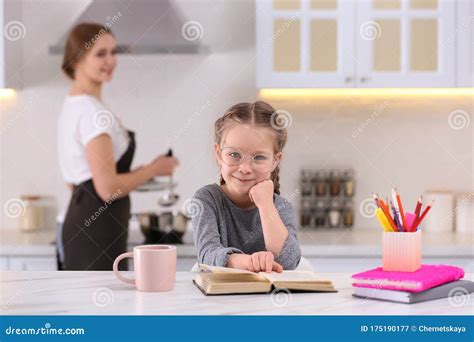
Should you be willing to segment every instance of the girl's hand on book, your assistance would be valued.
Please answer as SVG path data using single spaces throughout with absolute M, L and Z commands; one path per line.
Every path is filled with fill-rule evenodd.
M 274 256 L 271 252 L 263 251 L 259 252 L 253 253 L 250 257 L 247 262 L 247 269 L 253 272 L 261 272 L 261 271 L 269 273 L 274 271 L 279 273 L 283 271 L 283 267 L 281 265 L 274 261 Z
M 272 180 L 265 180 L 256 184 L 250 189 L 249 194 L 250 200 L 255 203 L 258 208 L 266 207 L 265 206 L 273 204 L 274 185 Z

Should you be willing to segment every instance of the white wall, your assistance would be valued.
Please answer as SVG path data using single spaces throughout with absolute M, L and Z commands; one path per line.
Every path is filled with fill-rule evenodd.
M 472 99 L 463 96 L 446 99 L 433 98 L 423 101 L 396 98 L 387 99 L 367 97 L 360 99 L 315 100 L 306 104 L 283 101 L 273 103 L 276 108 L 288 110 L 293 118 L 282 173 L 283 193 L 292 194 L 297 186 L 300 167 L 354 167 L 358 175 L 356 204 L 370 196 L 371 192 L 388 193 L 391 186 L 397 186 L 406 201 L 413 204 L 420 193 L 427 189 L 451 189 L 457 191 L 473 191 L 473 124 L 461 130 L 453 130 L 448 123 L 448 115 L 455 110 L 465 110 L 472 117 Z M 175 176 L 182 199 L 188 199 L 199 187 L 218 180 L 218 171 L 212 159 L 212 124 L 228 107 L 238 102 L 256 100 L 255 78 L 253 6 L 251 2 L 211 2 L 208 8 L 201 2 L 187 2 L 186 12 L 190 20 L 200 21 L 204 28 L 204 39 L 216 52 L 210 55 L 166 56 L 119 56 L 119 65 L 113 82 L 104 88 L 104 100 L 123 120 L 125 125 L 138 133 L 138 148 L 133 166 L 141 165 L 171 146 L 182 163 Z M 70 26 L 85 3 L 49 1 L 33 2 L 26 1 L 23 5 L 23 22 L 27 30 L 25 38 L 19 41 L 23 46 L 23 67 L 24 86 L 13 100 L 1 103 L 1 205 L 11 198 L 27 193 L 54 195 L 61 210 L 67 206 L 69 194 L 61 178 L 56 155 L 56 120 L 64 97 L 68 90 L 68 82 L 60 71 L 61 57 L 48 55 L 46 47 L 55 43 Z M 133 194 L 132 211 L 156 209 L 157 195 Z M 376 226 L 376 221 L 356 216 L 356 226 Z M 1 228 L 14 227 L 15 221 L 2 212 Z M 371 117 L 375 117 L 356 138 L 351 134 Z

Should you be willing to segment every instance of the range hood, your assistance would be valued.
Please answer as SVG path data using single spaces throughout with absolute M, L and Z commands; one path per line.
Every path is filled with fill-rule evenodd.
M 77 24 L 85 22 L 95 22 L 103 24 L 110 28 L 115 36 L 119 53 L 138 54 L 158 54 L 162 53 L 187 54 L 207 53 L 210 49 L 202 44 L 203 29 L 200 23 L 195 21 L 189 21 L 182 13 L 176 3 L 171 0 L 93 0 L 79 16 L 71 27 Z M 68 33 L 66 32 L 57 44 L 49 47 L 50 54 L 62 54 Z

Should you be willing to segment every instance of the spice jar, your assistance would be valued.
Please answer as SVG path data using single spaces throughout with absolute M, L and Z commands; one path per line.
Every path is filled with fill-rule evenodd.
M 301 174 L 302 190 L 302 194 L 301 192 L 302 197 L 308 197 L 312 195 L 312 172 L 309 170 L 302 170 Z
M 343 178 L 343 188 L 344 194 L 346 197 L 350 197 L 354 196 L 355 188 L 354 171 L 351 169 L 349 169 L 344 171 Z
M 314 218 L 314 222 L 316 227 L 325 227 L 326 225 L 326 210 L 327 206 L 325 200 L 317 200 L 315 208 L 316 208 Z
M 312 205 L 312 200 L 308 198 L 304 198 L 301 203 L 301 221 L 300 219 L 301 226 L 306 227 L 311 225 Z
M 309 227 L 311 224 L 311 212 L 306 210 L 305 212 L 304 209 L 301 213 L 301 219 L 300 223 L 302 227 Z
M 333 170 L 330 172 L 329 181 L 330 195 L 333 196 L 338 196 L 341 192 L 341 187 L 342 189 L 341 183 L 340 172 L 337 170 Z
M 327 172 L 324 170 L 319 170 L 316 172 L 315 179 L 315 192 L 316 196 L 320 197 L 324 197 L 326 195 L 327 191 Z
M 331 228 L 339 227 L 340 226 L 341 216 L 341 205 L 340 200 L 336 199 L 331 200 L 331 201 L 328 213 L 328 223 Z
M 344 202 L 342 214 L 342 222 L 345 227 L 352 227 L 354 224 L 354 219 L 353 204 L 351 200 L 348 200 Z
M 19 226 L 22 231 L 29 232 L 35 231 L 43 228 L 45 220 L 45 210 L 42 196 L 36 195 L 24 195 L 20 197 L 23 207 L 23 211 L 19 218 Z

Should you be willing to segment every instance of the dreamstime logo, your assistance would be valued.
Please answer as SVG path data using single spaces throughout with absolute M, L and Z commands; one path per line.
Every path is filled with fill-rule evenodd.
M 459 307 L 466 305 L 470 302 L 470 298 L 469 291 L 462 287 L 455 287 L 449 291 L 448 298 L 450 306 Z
M 200 107 L 196 112 L 194 112 L 192 116 L 186 120 L 185 124 L 178 129 L 173 138 L 175 140 L 177 140 L 182 135 L 193 125 L 195 121 L 199 119 L 203 113 L 205 113 L 208 108 L 209 108 L 211 104 L 211 100 L 207 100 L 205 104 Z
M 0 129 L 0 136 L 2 136 L 6 134 L 16 123 L 28 113 L 31 111 L 33 103 L 33 98 L 30 98 L 26 104 L 21 109 L 17 111 L 15 115 L 7 121 L 5 125 Z
M 116 12 L 118 13 L 113 16 L 108 16 L 104 19 L 106 19 L 106 23 L 104 24 L 104 28 L 100 29 L 98 33 L 94 35 L 91 39 L 84 44 L 85 49 L 87 50 L 91 48 L 99 38 L 103 36 L 105 34 L 109 33 L 112 26 L 122 17 L 122 13 L 120 12 Z
M 26 28 L 24 24 L 19 21 L 10 21 L 5 25 L 4 30 L 4 35 L 7 40 L 12 41 L 16 41 L 24 38 L 26 34 Z
M 456 130 L 460 130 L 465 128 L 469 126 L 470 124 L 470 119 L 469 115 L 466 111 L 462 110 L 455 110 L 449 114 L 448 121 L 449 126 L 453 129 Z
M 367 218 L 371 218 L 374 217 L 377 206 L 374 201 L 373 198 L 369 197 L 370 198 L 367 198 L 361 202 L 359 207 L 359 211 L 363 217 Z
M 286 19 L 285 18 L 283 25 L 282 25 L 262 44 L 260 46 L 259 50 L 261 50 L 268 46 L 268 45 L 272 45 L 274 41 L 276 41 L 297 19 L 298 21 L 298 16 L 295 15 L 291 17 Z
M 122 193 L 121 189 L 117 189 L 119 190 L 113 194 L 112 195 L 108 200 L 104 202 L 104 204 L 97 209 L 94 213 L 85 219 L 84 224 L 87 227 L 91 226 L 96 219 L 104 212 L 105 212 L 110 205 L 116 200 L 119 198 Z
M 30 285 L 32 281 L 31 277 L 26 283 L 25 282 L 21 288 L 18 288 L 17 286 L 15 293 L 4 301 L 2 305 L 2 310 L 4 311 L 8 310 L 17 297 L 18 298 L 23 295 L 26 290 Z
M 25 204 L 21 199 L 17 198 L 12 198 L 8 200 L 7 200 L 5 204 L 4 205 L 4 211 L 7 217 L 12 218 L 17 218 L 23 215 L 25 211 Z
M 93 119 L 93 123 L 96 128 L 101 129 L 106 129 L 110 128 L 114 125 L 115 121 L 115 117 L 114 117 L 113 113 L 108 110 L 104 109 L 101 109 L 94 114 Z
M 181 32 L 184 39 L 188 41 L 194 41 L 198 40 L 202 38 L 204 33 L 203 26 L 197 21 L 187 21 L 182 27 L 182 28 Z
M 186 217 L 190 218 L 196 218 L 201 215 L 204 209 L 201 201 L 195 198 L 190 198 L 185 201 L 182 205 L 181 210 Z
M 277 110 L 271 115 L 270 122 L 272 127 L 277 130 L 282 130 L 287 128 L 291 126 L 292 122 L 292 117 L 290 113 L 288 111 L 284 110 Z
M 362 24 L 360 28 L 360 34 L 363 40 L 371 40 L 378 39 L 381 35 L 382 31 L 380 26 L 377 22 L 373 21 L 367 21 Z
M 352 138 L 356 138 L 365 131 L 365 130 L 375 119 L 379 117 L 388 105 L 389 103 L 388 101 L 384 101 L 383 104 L 377 106 L 376 105 L 374 110 L 371 114 L 369 118 L 368 118 L 352 132 Z
M 93 300 L 94 304 L 98 307 L 106 307 L 110 305 L 114 302 L 114 295 L 112 291 L 108 288 L 104 287 L 100 287 L 95 290 L 93 294 Z
M 277 307 L 282 307 L 286 306 L 290 304 L 292 299 L 291 294 L 291 292 L 287 289 L 273 289 L 271 293 L 271 300 L 273 305 Z

